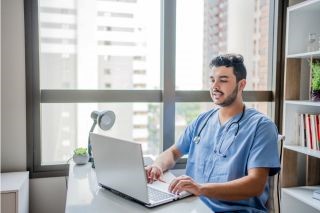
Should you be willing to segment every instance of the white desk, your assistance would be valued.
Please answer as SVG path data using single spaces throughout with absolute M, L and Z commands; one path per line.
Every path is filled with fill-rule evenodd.
M 150 209 L 131 201 L 118 196 L 98 186 L 94 169 L 91 168 L 91 164 L 87 164 L 82 166 L 78 166 L 71 163 L 69 171 L 69 175 L 67 197 L 65 213 L 86 213 L 90 212 L 95 213 L 102 212 L 129 213 L 140 213 L 144 212 L 163 213 L 177 212 L 204 213 L 212 212 L 198 197 L 191 197 Z

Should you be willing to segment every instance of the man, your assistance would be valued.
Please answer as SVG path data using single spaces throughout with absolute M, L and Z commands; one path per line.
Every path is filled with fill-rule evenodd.
M 216 107 L 209 111 L 200 115 L 194 122 L 189 125 L 177 143 L 158 156 L 154 163 L 146 168 L 147 177 L 150 183 L 160 178 L 163 172 L 173 167 L 178 158 L 188 153 L 188 159 L 186 167 L 186 175 L 178 177 L 170 184 L 169 191 L 175 194 L 185 190 L 199 197 L 215 212 L 237 211 L 244 212 L 267 212 L 265 204 L 268 198 L 268 186 L 267 181 L 268 177 L 277 174 L 280 168 L 277 146 L 277 129 L 274 123 L 264 115 L 251 108 L 246 107 L 243 102 L 242 93 L 246 85 L 246 69 L 243 63 L 243 56 L 235 54 L 225 54 L 217 57 L 211 61 L 212 72 L 210 76 L 211 83 L 210 90 L 211 97 Z

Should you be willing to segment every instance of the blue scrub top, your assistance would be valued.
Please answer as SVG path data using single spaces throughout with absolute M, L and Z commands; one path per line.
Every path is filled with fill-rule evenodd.
M 188 126 L 176 145 L 182 154 L 188 154 L 188 159 L 186 169 L 186 175 L 191 176 L 197 183 L 221 183 L 234 180 L 248 175 L 248 169 L 261 167 L 270 168 L 269 176 L 277 174 L 280 169 L 280 164 L 277 143 L 278 132 L 274 123 L 264 115 L 252 108 L 246 108 L 243 116 L 239 124 L 239 130 L 235 137 L 237 126 L 234 122 L 238 121 L 242 113 L 236 115 L 221 126 L 218 116 L 218 108 L 215 108 L 202 114 L 193 122 Z M 199 197 L 214 211 L 219 212 L 233 211 L 248 212 L 266 212 L 267 210 L 265 205 L 268 198 L 269 186 L 266 184 L 264 191 L 260 196 L 238 201 L 227 201 L 217 200 L 203 196 Z M 203 128 L 200 134 L 200 139 L 198 143 L 195 142 L 194 138 L 199 135 L 200 129 Z

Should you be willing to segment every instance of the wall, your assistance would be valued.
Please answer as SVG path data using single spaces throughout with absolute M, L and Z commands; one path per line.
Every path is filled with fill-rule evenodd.
M 42 178 L 30 179 L 30 198 L 29 196 L 30 202 L 30 213 L 65 213 L 66 189 L 66 181 L 65 177 L 57 177 L 55 178 Z
M 2 16 L 1 25 L 1 57 L 2 61 L 1 68 L 2 73 L 1 80 L 1 130 L 2 134 L 1 141 L 1 171 L 13 171 L 26 170 L 26 136 L 25 83 L 24 39 L 23 6 L 22 0 L 3 0 L 1 11 Z
M 1 89 L 2 85 L 1 80 L 2 73 L 1 60 L 1 54 L 2 50 L 0 53 L 0 119 L 1 117 Z M 1 25 L 2 27 L 1 22 L 1 0 L 0 3 L 0 32 L 3 32 L 1 30 Z M 1 144 L 2 139 L 1 134 L 1 123 L 3 122 L 0 122 L 0 146 Z M 1 43 L 2 39 L 1 41 L 2 36 L 1 38 L 1 33 L 0 34 L 0 50 L 1 48 L 1 44 L 2 42 Z M 0 158 L 0 165 L 1 163 L 1 156 Z M 0 147 L 0 153 L 1 151 L 1 145 Z M 0 171 L 1 173 L 1 168 Z
M 289 0 L 289 6 L 291 6 L 302 2 L 305 0 Z
M 1 7 L 1 96 L 1 172 L 20 171 L 26 170 L 27 165 L 26 156 L 26 118 L 25 73 L 24 24 L 23 0 L 1 0 Z M 42 178 L 30 180 L 30 212 L 35 213 L 55 213 L 64 212 L 66 193 L 65 180 L 62 176 L 58 178 Z

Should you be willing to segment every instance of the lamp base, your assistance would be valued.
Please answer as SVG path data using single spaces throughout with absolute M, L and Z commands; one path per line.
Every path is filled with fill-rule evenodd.
M 90 159 L 87 161 L 92 163 L 92 168 L 95 168 L 94 162 L 94 158 L 92 156 L 88 158 Z

